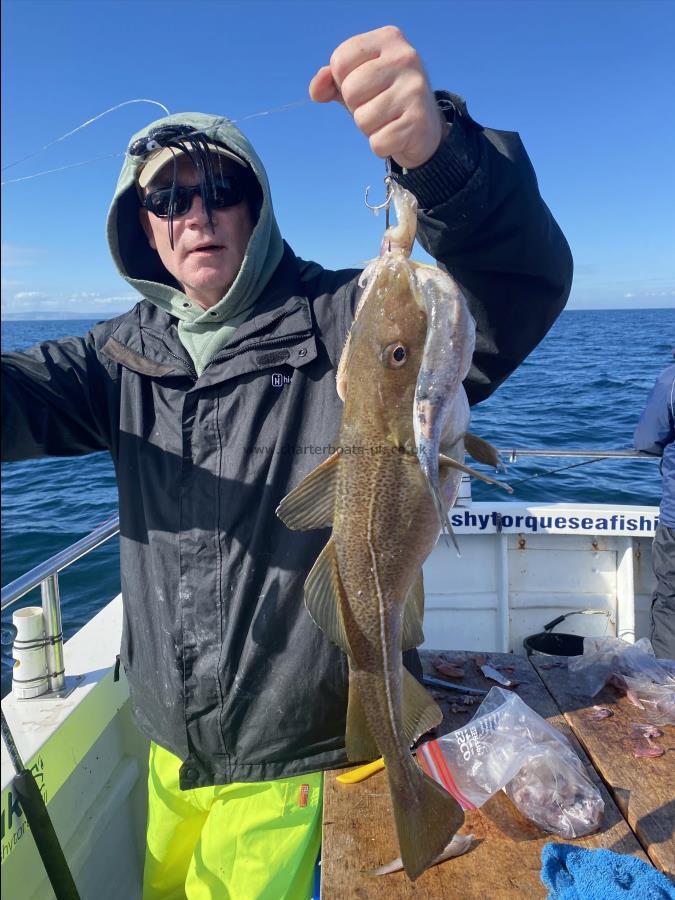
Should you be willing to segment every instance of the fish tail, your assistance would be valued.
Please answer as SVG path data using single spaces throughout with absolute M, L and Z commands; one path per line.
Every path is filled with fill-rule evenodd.
M 394 816 L 403 866 L 409 878 L 414 881 L 435 861 L 464 822 L 464 813 L 458 802 L 437 783 L 422 772 L 413 764 L 415 771 L 416 792 L 412 802 L 408 791 L 399 791 L 391 781 Z

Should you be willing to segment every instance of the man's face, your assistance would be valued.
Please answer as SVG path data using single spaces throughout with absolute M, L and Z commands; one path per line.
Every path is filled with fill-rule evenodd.
M 139 212 L 140 221 L 151 247 L 156 250 L 164 266 L 179 283 L 187 297 L 206 309 L 212 307 L 222 298 L 234 281 L 239 271 L 254 227 L 248 203 L 244 200 L 235 206 L 212 210 L 212 218 L 215 230 L 211 230 L 201 197 L 197 192 L 188 213 L 173 218 L 173 249 L 169 237 L 168 219 L 160 218 L 142 207 Z M 190 159 L 181 154 L 177 160 L 176 185 L 186 187 L 199 185 L 199 177 Z M 173 163 L 169 163 L 157 174 L 152 182 L 145 190 L 146 195 L 154 190 L 171 186 L 173 178 Z M 242 169 L 237 163 L 220 157 L 217 170 L 226 175 L 235 175 Z

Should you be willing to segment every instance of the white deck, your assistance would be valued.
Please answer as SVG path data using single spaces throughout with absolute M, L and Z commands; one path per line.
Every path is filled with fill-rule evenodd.
M 649 612 L 653 582 L 651 545 L 658 509 L 651 507 L 561 505 L 475 504 L 453 510 L 454 526 L 462 556 L 440 541 L 425 565 L 426 616 L 425 621 L 426 646 L 437 649 L 522 650 L 522 640 L 558 615 L 578 609 L 606 609 L 611 616 L 572 616 L 558 630 L 580 634 L 617 634 L 629 641 L 648 634 Z M 23 759 L 34 771 L 83 899 L 140 898 L 144 839 L 147 744 L 131 723 L 125 674 L 115 684 L 112 667 L 119 649 L 121 629 L 121 599 L 119 595 L 65 645 L 67 682 L 78 684 L 65 700 L 41 699 L 17 702 L 10 694 L 1 704 Z M 30 900 L 53 896 L 23 815 L 11 798 L 12 765 L 2 744 L 2 886 L 9 896 Z

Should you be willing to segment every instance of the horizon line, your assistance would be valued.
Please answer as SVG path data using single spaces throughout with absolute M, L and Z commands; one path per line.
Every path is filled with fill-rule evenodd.
M 118 316 L 130 311 L 132 307 L 115 310 L 78 312 L 76 315 L 67 311 L 56 311 L 47 313 L 42 311 L 27 311 L 20 313 L 12 313 L 0 314 L 0 321 L 35 321 L 101 319 Z M 602 311 L 610 312 L 644 310 L 675 310 L 675 305 L 671 306 L 661 305 L 648 306 L 642 304 L 634 306 L 607 306 L 603 305 L 595 306 L 570 306 L 563 308 L 562 312 L 579 312 Z M 21 318 L 25 316 L 29 318 Z

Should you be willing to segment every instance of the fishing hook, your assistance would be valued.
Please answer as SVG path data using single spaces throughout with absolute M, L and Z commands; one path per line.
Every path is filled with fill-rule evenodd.
M 370 209 L 377 215 L 381 209 L 385 209 L 386 221 L 386 227 L 389 228 L 389 214 L 390 206 L 393 195 L 393 179 L 391 175 L 387 175 L 384 180 L 387 190 L 385 201 L 378 205 L 371 205 L 368 201 L 368 195 L 371 188 L 368 186 L 365 191 L 364 203 Z

